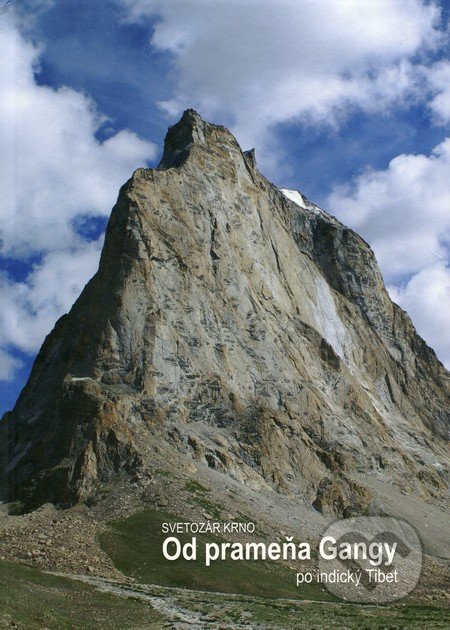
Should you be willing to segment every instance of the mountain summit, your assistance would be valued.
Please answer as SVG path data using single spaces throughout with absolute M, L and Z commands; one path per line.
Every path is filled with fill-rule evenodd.
M 177 467 L 186 477 L 200 469 L 218 479 L 231 478 L 257 492 L 274 492 L 326 514 L 352 515 L 372 508 L 374 489 L 392 485 L 434 503 L 443 499 L 449 402 L 449 375 L 425 342 L 418 336 L 407 314 L 390 300 L 371 248 L 355 233 L 295 191 L 280 191 L 257 171 L 254 152 L 243 152 L 229 130 L 206 122 L 191 109 L 167 133 L 163 156 L 157 170 L 140 168 L 122 188 L 110 218 L 99 268 L 67 315 L 62 316 L 44 342 L 27 383 L 14 409 L 3 417 L 3 500 L 21 501 L 28 509 L 49 501 L 62 506 L 89 499 L 107 484 L 137 482 L 151 475 L 156 461 Z

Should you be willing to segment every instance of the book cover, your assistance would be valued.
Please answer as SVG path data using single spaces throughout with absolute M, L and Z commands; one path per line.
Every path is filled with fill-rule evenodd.
M 2 183 L 0 253 L 0 623 L 13 628 L 232 628 L 243 629 L 448 627 L 448 459 L 450 331 L 449 235 L 450 231 L 450 82 L 448 5 L 436 0 L 373 0 L 366 2 L 159 0 L 3 0 L 0 4 Z

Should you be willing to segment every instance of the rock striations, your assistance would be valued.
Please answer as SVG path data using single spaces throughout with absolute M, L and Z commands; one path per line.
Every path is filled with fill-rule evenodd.
M 258 172 L 253 151 L 244 153 L 228 129 L 207 123 L 191 109 L 167 133 L 163 157 L 158 169 L 138 169 L 122 188 L 110 219 L 99 268 L 69 313 L 61 318 L 44 342 L 27 383 L 13 411 L 2 420 L 3 500 L 20 500 L 28 509 L 49 501 L 62 506 L 85 500 L 117 475 L 132 480 L 149 473 L 155 453 L 215 470 L 257 490 L 270 488 L 327 514 L 350 514 L 366 510 L 371 502 L 370 479 L 389 482 L 428 501 L 440 501 L 445 489 L 444 471 L 449 405 L 449 374 L 417 334 L 407 314 L 390 300 L 371 249 L 359 236 L 298 193 L 280 191 Z

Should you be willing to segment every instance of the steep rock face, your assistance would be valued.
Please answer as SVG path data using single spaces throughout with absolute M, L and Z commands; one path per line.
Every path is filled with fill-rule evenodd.
M 68 314 L 62 317 L 46 339 L 15 408 L 3 418 L 3 495 L 32 507 L 48 500 L 64 505 L 85 498 L 118 472 L 132 477 L 146 473 L 156 449 L 201 462 L 256 488 L 269 485 L 329 513 L 350 513 L 367 508 L 371 495 L 355 476 L 371 475 L 433 499 L 443 494 L 450 376 L 416 332 L 408 316 L 389 299 L 371 249 L 359 236 L 300 195 L 279 191 L 258 172 L 253 152 L 244 153 L 227 129 L 204 122 L 197 113 L 189 109 L 168 132 L 159 169 L 138 169 L 122 188 L 109 222 L 99 269 Z

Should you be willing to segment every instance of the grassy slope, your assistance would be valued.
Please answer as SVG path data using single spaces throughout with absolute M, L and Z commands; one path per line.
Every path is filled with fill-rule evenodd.
M 386 629 L 445 629 L 450 627 L 449 611 L 431 607 L 363 606 L 325 602 L 303 603 L 299 601 L 241 596 L 167 589 L 158 590 L 154 587 L 154 595 L 165 600 L 175 610 L 200 612 L 206 628 L 233 628 L 237 623 L 241 627 L 262 627 L 266 629 L 289 630 L 327 630 L 331 627 L 335 630 Z M 19 630 L 85 630 L 159 630 L 166 626 L 160 616 L 144 602 L 99 592 L 87 585 L 10 563 L 0 562 L 0 627 L 13 627 Z
M 141 583 L 158 584 L 169 587 L 185 587 L 202 591 L 197 595 L 184 591 L 173 592 L 172 598 L 182 609 L 201 612 L 212 625 L 253 623 L 266 628 L 299 629 L 359 629 L 399 629 L 450 628 L 449 611 L 433 607 L 395 606 L 367 606 L 326 602 L 327 594 L 314 585 L 301 589 L 294 586 L 295 578 L 294 573 L 274 563 L 240 562 L 218 563 L 206 569 L 201 558 L 196 562 L 178 561 L 170 562 L 164 559 L 161 552 L 162 542 L 166 535 L 161 533 L 161 523 L 177 520 L 165 513 L 152 510 L 147 510 L 111 524 L 111 529 L 101 536 L 102 547 L 110 556 L 118 568 Z M 315 603 L 278 599 L 278 597 L 304 598 L 322 600 Z M 177 535 L 182 542 L 190 540 L 190 535 Z M 226 593 L 240 593 L 240 597 L 229 597 Z M 225 594 L 219 595 L 208 591 L 217 591 Z M 257 595 L 262 597 L 256 599 L 248 597 Z M 196 536 L 200 541 L 205 539 L 201 536 Z
M 431 607 L 418 607 L 370 606 L 327 603 L 306 603 L 282 600 L 263 599 L 256 601 L 227 602 L 225 595 L 220 602 L 216 596 L 215 602 L 204 597 L 189 606 L 191 610 L 207 611 L 210 620 L 216 620 L 217 628 L 222 623 L 254 624 L 254 627 L 262 627 L 266 630 L 330 630 L 387 630 L 426 630 L 424 629 L 445 630 L 450 627 L 449 611 Z M 183 602 L 184 608 L 189 607 Z
M 295 572 L 274 562 L 250 561 L 218 561 L 205 568 L 204 557 L 200 552 L 196 562 L 183 560 L 169 561 L 162 556 L 162 542 L 169 534 L 162 534 L 161 529 L 162 522 L 173 522 L 177 520 L 162 511 L 146 510 L 125 519 L 112 524 L 110 530 L 101 536 L 101 546 L 121 571 L 142 583 L 150 583 L 170 586 L 248 595 L 278 597 L 291 597 L 320 600 L 332 600 L 331 596 L 317 585 L 311 584 L 298 589 L 295 585 Z M 219 541 L 215 536 L 197 535 L 198 547 L 201 552 L 205 541 Z M 191 535 L 176 535 L 182 543 L 191 541 Z
M 160 628 L 159 615 L 148 605 L 143 602 L 131 600 L 100 592 L 90 586 L 71 580 L 46 574 L 30 568 L 6 562 L 0 562 L 0 627 L 12 627 L 30 630 L 47 628 L 61 630 L 69 629 L 92 630 L 97 628 L 102 630 L 144 628 Z
M 120 569 L 142 583 L 159 584 L 169 588 L 151 587 L 144 591 L 167 603 L 173 611 L 198 613 L 205 622 L 205 628 L 254 626 L 267 629 L 290 630 L 361 629 L 418 629 L 429 628 L 444 629 L 450 627 L 449 611 L 432 607 L 396 606 L 365 606 L 323 601 L 307 603 L 298 600 L 303 598 L 324 600 L 327 594 L 312 585 L 307 590 L 294 587 L 295 574 L 276 563 L 240 562 L 217 563 L 207 570 L 201 558 L 196 562 L 168 562 L 162 557 L 161 548 L 164 536 L 161 531 L 161 522 L 175 520 L 163 512 L 147 510 L 111 524 L 111 529 L 100 537 L 102 546 Z M 14 627 L 20 630 L 36 630 L 44 628 L 51 630 L 133 630 L 156 630 L 162 628 L 167 621 L 146 602 L 138 599 L 138 584 L 128 598 L 101 592 L 91 586 L 72 580 L 46 574 L 30 568 L 0 561 L 0 627 Z M 170 588 L 182 586 L 199 590 L 174 590 Z M 191 537 L 185 535 L 179 538 L 186 541 Z

